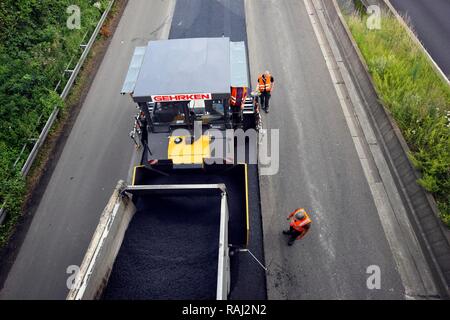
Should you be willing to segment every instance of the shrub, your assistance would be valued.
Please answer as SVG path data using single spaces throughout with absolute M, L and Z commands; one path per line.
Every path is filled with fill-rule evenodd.
M 366 26 L 366 16 L 352 15 L 347 17 L 349 27 L 365 59 L 379 96 L 385 106 L 389 109 L 400 128 L 411 150 L 410 158 L 416 167 L 421 171 L 422 177 L 418 182 L 435 196 L 443 221 L 450 227 L 450 88 L 439 76 L 435 71 L 429 61 L 395 17 L 386 14 L 382 18 L 382 30 L 369 30 Z

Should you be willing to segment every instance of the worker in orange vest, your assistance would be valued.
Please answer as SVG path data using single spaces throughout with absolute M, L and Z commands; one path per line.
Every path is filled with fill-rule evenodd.
M 260 93 L 260 100 L 261 106 L 265 111 L 267 114 L 269 111 L 269 102 L 273 88 L 274 84 L 274 79 L 272 75 L 271 75 L 269 71 L 265 71 L 265 73 L 259 76 L 258 79 L 258 90 Z
M 234 124 L 241 123 L 243 119 L 242 118 L 242 111 L 244 107 L 245 100 L 247 96 L 247 88 L 245 87 L 231 87 L 230 104 Z
M 247 88 L 245 87 L 231 87 L 230 104 L 232 107 L 243 108 L 244 103 L 247 96 Z
M 312 221 L 309 216 L 303 208 L 299 208 L 294 211 L 288 216 L 287 220 L 290 220 L 290 229 L 282 232 L 283 234 L 291 236 L 290 237 L 288 244 L 290 247 L 294 242 L 295 240 L 299 240 L 303 238 L 309 230 L 311 225 Z

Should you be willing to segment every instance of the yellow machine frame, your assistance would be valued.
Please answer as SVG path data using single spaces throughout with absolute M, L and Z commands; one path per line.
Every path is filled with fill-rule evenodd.
M 211 139 L 210 136 L 204 135 L 197 139 L 191 144 L 190 141 L 191 137 L 183 136 L 173 136 L 169 137 L 168 154 L 168 158 L 172 160 L 175 165 L 182 164 L 203 164 L 205 158 L 211 158 L 210 143 Z

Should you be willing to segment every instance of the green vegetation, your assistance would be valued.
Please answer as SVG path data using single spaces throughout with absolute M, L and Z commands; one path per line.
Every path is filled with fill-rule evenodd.
M 369 30 L 366 26 L 366 16 L 354 15 L 347 17 L 349 27 L 366 61 L 379 95 L 383 103 L 390 111 L 400 128 L 411 150 L 410 158 L 415 165 L 422 173 L 422 178 L 418 182 L 435 196 L 443 221 L 450 227 L 450 88 L 437 74 L 426 57 L 394 16 L 383 15 L 381 30 Z
M 63 108 L 64 104 L 54 90 L 59 81 L 63 81 L 59 88 L 63 88 L 68 77 L 61 77 L 72 56 L 76 56 L 71 67 L 73 67 L 80 54 L 80 45 L 85 35 L 87 40 L 92 32 L 108 2 L 107 0 L 99 1 L 100 6 L 93 6 L 97 1 L 83 0 L 1 0 L 0 5 L 0 207 L 5 200 L 8 214 L 7 222 L 0 228 L 0 246 L 4 244 L 19 216 L 25 191 L 25 182 L 20 174 L 20 170 L 33 144 L 29 139 L 38 137 L 42 128 L 55 106 Z M 81 11 L 81 29 L 70 30 L 66 23 L 70 15 L 66 10 L 71 5 L 77 5 Z M 13 165 L 26 142 L 27 148 L 15 168 Z

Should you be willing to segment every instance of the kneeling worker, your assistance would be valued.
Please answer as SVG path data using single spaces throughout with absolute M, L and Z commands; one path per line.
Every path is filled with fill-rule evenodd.
M 299 240 L 303 238 L 306 234 L 310 228 L 312 221 L 306 212 L 303 208 L 299 208 L 294 211 L 288 216 L 287 220 L 290 220 L 290 229 L 286 231 L 283 231 L 283 234 L 291 236 L 290 237 L 288 244 L 290 247 L 294 242 L 295 240 Z

